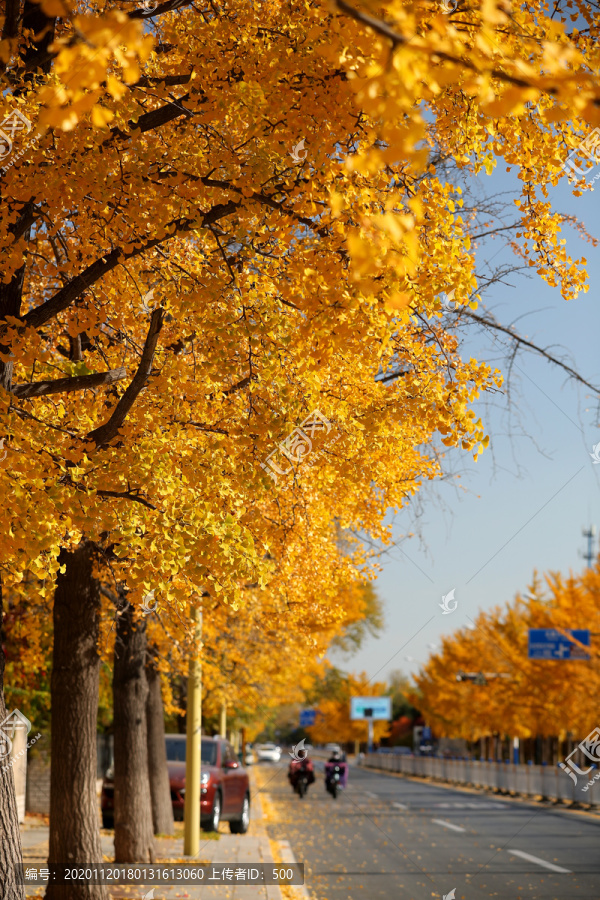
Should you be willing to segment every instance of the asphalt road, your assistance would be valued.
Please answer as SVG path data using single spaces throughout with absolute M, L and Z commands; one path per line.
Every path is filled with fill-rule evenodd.
M 276 841 L 288 841 L 296 861 L 306 863 L 305 881 L 312 900 L 428 900 L 445 897 L 449 900 L 521 900 L 600 899 L 600 817 L 515 801 L 490 794 L 468 792 L 351 767 L 348 788 L 337 801 L 325 792 L 321 764 L 317 763 L 317 780 L 303 800 L 293 793 L 286 779 L 287 762 L 276 765 L 261 764 L 259 778 L 262 793 L 275 811 L 275 822 L 268 824 L 269 836 Z

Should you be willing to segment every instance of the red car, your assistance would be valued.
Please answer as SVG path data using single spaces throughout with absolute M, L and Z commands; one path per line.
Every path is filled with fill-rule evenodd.
M 230 832 L 242 834 L 247 832 L 250 819 L 250 793 L 248 776 L 230 744 L 222 738 L 211 738 L 202 736 L 201 744 L 201 823 L 204 830 L 216 831 L 221 820 L 229 821 Z M 185 793 L 185 773 L 186 735 L 169 734 L 165 736 L 168 768 L 174 819 L 183 820 Z M 111 828 L 114 824 L 114 785 L 110 771 L 103 781 L 101 799 L 103 828 Z

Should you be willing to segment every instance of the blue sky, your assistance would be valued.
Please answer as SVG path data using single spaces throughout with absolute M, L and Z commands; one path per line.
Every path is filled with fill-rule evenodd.
M 511 600 L 517 591 L 525 592 L 533 572 L 581 570 L 586 564 L 579 554 L 586 545 L 581 529 L 590 524 L 600 525 L 599 481 L 600 465 L 594 465 L 589 453 L 600 438 L 597 402 L 590 390 L 569 380 L 563 372 L 531 353 L 519 353 L 511 377 L 512 413 L 504 396 L 495 398 L 492 407 L 477 406 L 490 437 L 490 447 L 476 463 L 465 452 L 453 451 L 446 456 L 449 469 L 462 477 L 439 483 L 422 493 L 422 513 L 419 518 L 419 535 L 405 540 L 380 559 L 384 569 L 375 585 L 385 606 L 386 632 L 378 639 L 370 639 L 352 659 L 331 654 L 331 661 L 349 671 L 366 671 L 371 678 L 381 679 L 397 668 L 408 674 L 419 670 L 440 638 L 469 623 L 477 612 Z M 514 322 L 522 335 L 563 357 L 591 383 L 600 386 L 600 355 L 597 348 L 600 331 L 600 250 L 581 240 L 573 228 L 566 226 L 563 234 L 572 257 L 587 257 L 590 289 L 576 300 L 564 301 L 558 288 L 550 288 L 538 277 L 511 276 L 509 285 L 495 285 L 485 294 L 484 303 L 503 324 Z M 600 238 L 599 190 L 575 198 L 565 178 L 550 194 L 555 209 L 577 216 L 593 236 Z M 495 362 L 506 375 L 507 365 L 491 338 L 470 334 L 464 353 Z M 515 176 L 496 171 L 488 180 L 487 189 L 519 191 Z M 490 258 L 500 250 L 493 263 L 512 258 L 499 242 L 488 242 L 479 252 L 478 261 Z M 415 530 L 408 510 L 395 518 L 396 537 Z M 455 589 L 456 611 L 444 616 L 438 605 L 449 590 Z M 585 621 L 573 621 L 572 627 L 586 627 Z

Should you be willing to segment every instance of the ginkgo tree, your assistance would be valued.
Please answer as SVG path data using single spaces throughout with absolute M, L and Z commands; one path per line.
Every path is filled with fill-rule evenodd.
M 351 698 L 356 697 L 381 697 L 387 695 L 387 685 L 383 682 L 378 682 L 368 678 L 365 672 L 357 674 L 345 674 L 339 679 L 334 692 L 327 691 L 316 701 L 317 713 L 314 726 L 306 728 L 313 743 L 340 742 L 366 742 L 368 734 L 368 722 L 364 720 L 352 720 L 351 715 Z M 389 721 L 374 720 L 372 724 L 374 739 L 378 742 L 389 729 Z M 328 684 L 326 678 L 324 684 Z
M 90 745 L 65 738 L 70 713 L 82 717 L 81 735 L 92 736 L 98 660 L 75 653 L 67 666 L 67 648 L 97 645 L 100 601 L 94 573 L 107 566 L 135 604 L 151 589 L 161 601 L 183 611 L 206 591 L 237 607 L 244 602 L 247 583 L 266 585 L 275 572 L 270 560 L 301 544 L 333 553 L 335 522 L 385 538 L 385 510 L 406 504 L 422 482 L 442 472 L 431 439 L 479 454 L 487 440 L 470 406 L 479 391 L 498 387 L 499 375 L 477 360 L 463 360 L 453 324 L 476 311 L 475 220 L 462 212 L 460 191 L 436 172 L 435 158 L 451 155 L 471 173 L 501 156 L 521 169 L 521 253 L 569 298 L 585 284 L 584 261 L 571 261 L 558 237 L 563 220 L 537 194 L 559 176 L 565 152 L 598 119 L 597 14 L 589 14 L 587 35 L 567 34 L 560 14 L 551 19 L 542 5 L 515 13 L 489 2 L 451 17 L 432 4 L 358 9 L 337 0 L 337 12 L 316 4 L 187 4 L 169 0 L 147 13 L 52 0 L 20 6 L 8 0 L 3 21 L 1 115 L 7 120 L 2 179 L 0 322 L 0 404 L 8 456 L 0 464 L 0 494 L 10 514 L 2 520 L 3 580 L 14 591 L 26 572 L 57 583 L 55 618 L 55 797 Z M 0 871 L 8 871 L 18 853 L 11 785 L 3 782 L 9 798 L 1 825 Z M 290 435 L 317 410 L 326 424 L 315 436 L 319 462 L 308 466 L 307 443 Z M 88 766 L 73 828 L 92 802 L 93 766 Z M 293 472 L 279 471 L 264 461 L 285 450 Z M 453 289 L 457 313 L 445 315 L 440 293 Z M 86 696 L 69 698 L 68 683 L 86 680 Z M 522 35 L 531 33 L 527 65 L 521 62 Z M 576 118 L 571 126 L 567 103 L 577 93 Z M 78 583 L 87 604 L 72 608 Z M 65 834 L 51 846 L 51 859 L 65 846 Z M 319 442 L 334 429 L 336 445 Z M 32 122 L 39 131 L 25 145 Z M 103 895 L 89 886 L 81 896 Z M 11 879 L 10 896 L 22 896 Z
M 480 613 L 471 629 L 462 629 L 443 641 L 442 650 L 433 655 L 417 679 L 419 707 L 439 734 L 474 741 L 488 739 L 494 735 L 516 737 L 530 742 L 537 738 L 557 740 L 559 744 L 583 738 L 595 728 L 594 697 L 598 689 L 598 650 L 592 637 L 592 647 L 580 647 L 582 658 L 569 660 L 535 660 L 528 657 L 528 637 L 530 628 L 555 629 L 567 636 L 571 629 L 583 628 L 595 633 L 598 629 L 597 589 L 600 572 L 598 564 L 580 574 L 547 573 L 542 580 L 536 576 L 526 592 L 503 607 Z M 476 678 L 456 681 L 464 672 Z

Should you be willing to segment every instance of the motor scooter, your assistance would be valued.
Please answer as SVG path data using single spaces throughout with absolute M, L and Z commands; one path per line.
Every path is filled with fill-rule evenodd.
M 336 799 L 340 790 L 347 786 L 347 763 L 341 762 L 329 762 L 325 763 L 325 786 L 327 791 Z
M 292 761 L 288 775 L 291 784 L 295 792 L 302 798 L 306 795 L 309 785 L 315 781 L 314 773 L 312 768 L 312 764 L 305 762 L 304 759 L 299 761 Z

